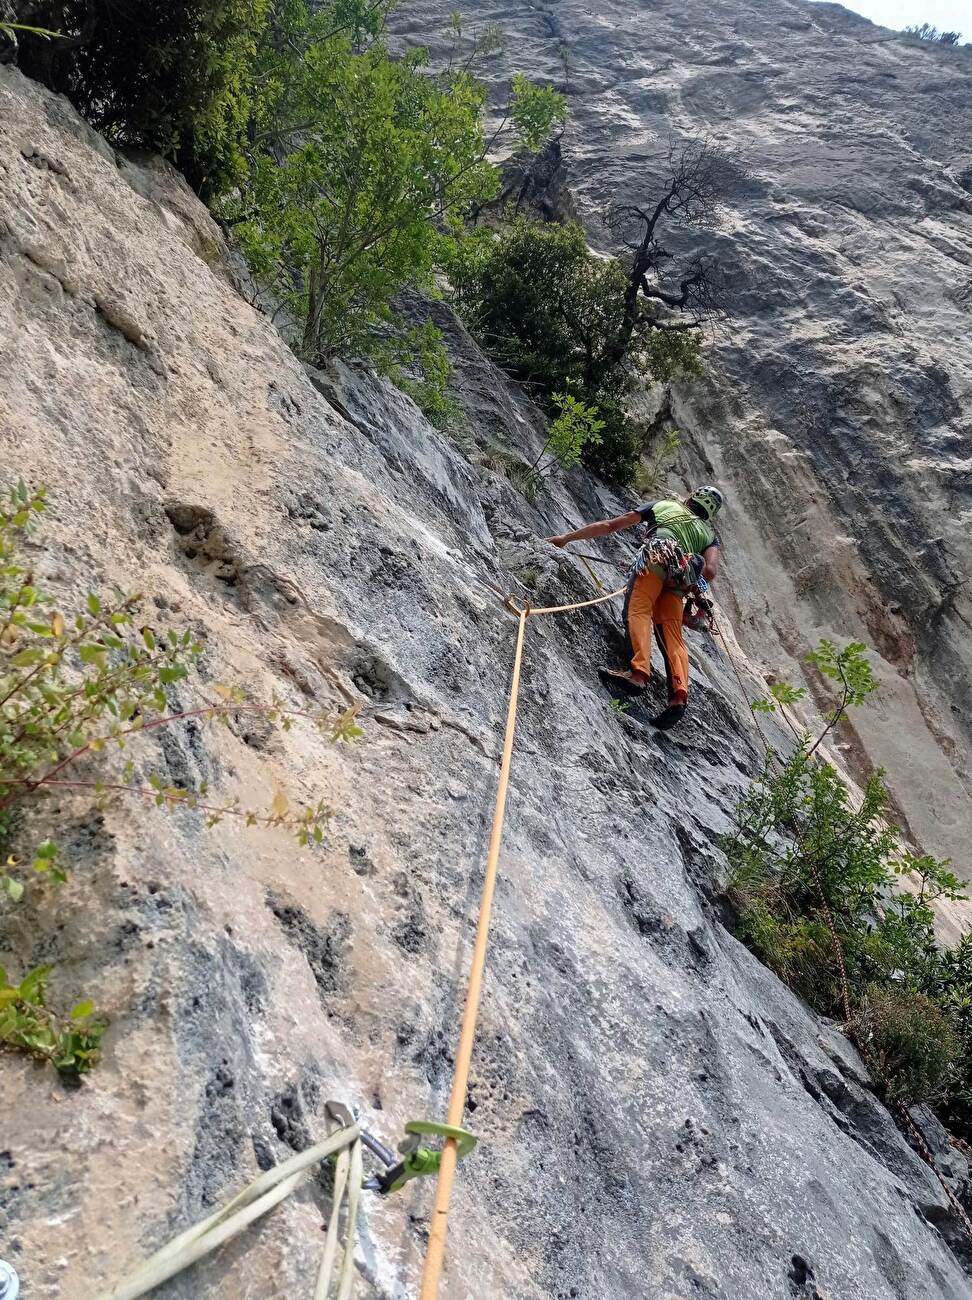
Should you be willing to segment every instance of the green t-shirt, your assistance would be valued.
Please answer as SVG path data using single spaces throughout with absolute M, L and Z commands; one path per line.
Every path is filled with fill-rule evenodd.
M 653 527 L 655 536 L 673 538 L 685 554 L 700 554 L 713 545 L 719 545 L 719 539 L 711 523 L 699 517 L 680 501 L 672 500 L 661 500 L 646 504 L 638 508 L 642 521 Z

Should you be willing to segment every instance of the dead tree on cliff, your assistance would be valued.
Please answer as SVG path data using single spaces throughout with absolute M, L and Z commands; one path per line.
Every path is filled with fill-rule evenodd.
M 595 385 L 619 366 L 631 352 L 634 340 L 643 332 L 689 333 L 724 314 L 726 305 L 725 281 L 713 256 L 695 253 L 682 262 L 662 242 L 662 231 L 674 227 L 703 229 L 715 225 L 718 209 L 730 186 L 743 176 L 738 165 L 715 150 L 707 139 L 700 138 L 681 145 L 671 141 L 668 152 L 668 179 L 655 204 L 621 203 L 611 207 L 605 221 L 612 234 L 632 253 L 619 324 L 613 336 L 603 348 L 590 379 Z

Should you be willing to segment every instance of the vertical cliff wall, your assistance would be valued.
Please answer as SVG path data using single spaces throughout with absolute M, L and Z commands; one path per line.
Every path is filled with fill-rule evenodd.
M 194 626 L 206 640 L 201 682 L 243 682 L 262 701 L 277 694 L 298 708 L 360 700 L 365 736 L 351 751 L 329 748 L 314 731 L 178 729 L 136 754 L 139 765 L 261 805 L 277 790 L 329 799 L 336 816 L 321 852 L 300 851 L 288 839 L 122 803 L 95 814 L 83 798 L 53 807 L 74 869 L 68 886 L 3 917 L 3 960 L 13 970 L 54 962 L 52 997 L 61 1005 L 90 992 L 110 1018 L 103 1063 L 79 1092 L 67 1093 L 22 1058 L 0 1059 L 4 1106 L 0 1150 L 3 1253 L 21 1272 L 26 1296 L 90 1298 L 168 1236 L 322 1131 L 324 1100 L 336 1095 L 389 1141 L 409 1118 L 443 1113 L 484 848 L 512 645 L 512 625 L 474 575 L 554 600 L 591 594 L 586 572 L 535 544 L 561 512 L 574 521 L 621 505 L 590 479 L 560 486 L 539 513 L 481 461 L 493 442 L 537 454 L 537 417 L 456 326 L 451 328 L 468 425 L 463 449 L 429 427 L 409 401 L 363 374 L 306 372 L 227 280 L 219 232 L 168 168 L 120 160 L 58 99 L 0 68 L 0 468 L 49 485 L 53 508 L 31 550 L 37 571 L 65 603 L 94 584 L 144 590 L 152 618 Z M 720 832 L 760 757 L 724 658 L 711 643 L 693 642 L 694 720 L 667 739 L 608 711 L 592 667 L 620 642 L 615 613 L 602 608 L 529 630 L 517 759 L 468 1120 L 484 1141 L 462 1171 L 453 1213 L 446 1295 L 458 1297 L 857 1297 L 866 1300 L 966 1296 L 961 1233 L 935 1178 L 902 1140 L 845 1040 L 807 1011 L 726 932 L 715 900 Z M 740 384 L 676 393 L 678 419 L 699 434 L 693 467 L 726 477 L 737 500 L 730 564 L 744 629 L 781 536 L 762 511 L 774 479 L 818 494 L 822 519 L 840 519 L 810 445 L 779 429 L 757 475 L 741 473 L 747 434 L 767 438 L 767 422 Z M 168 1297 L 306 1296 L 320 1239 L 321 1198 L 311 1187 L 235 1245 L 164 1292 Z M 417 1183 L 388 1201 L 368 1198 L 358 1261 L 362 1296 L 414 1295 L 430 1193 Z M 955 1188 L 968 1178 L 963 1158 L 930 1129 Z M 609 50 L 632 15 L 597 19 Z M 894 484 L 909 482 L 900 457 L 889 455 L 881 472 Z M 556 38 L 522 27 L 523 51 Z M 597 110 L 618 119 L 618 98 Z
M 551 0 L 506 5 L 470 0 L 458 7 L 468 26 L 497 21 L 508 35 L 506 50 L 490 64 L 498 83 L 514 68 L 567 87 L 570 117 L 554 182 L 557 208 L 579 214 L 596 245 L 612 246 L 601 217 L 609 204 L 645 198 L 664 181 L 668 140 L 703 135 L 749 171 L 725 197 L 720 228 L 702 240 L 726 270 L 732 286 L 731 318 L 710 340 L 707 379 L 670 393 L 672 418 L 689 445 L 679 469 L 687 483 L 698 473 L 720 480 L 729 494 L 725 579 L 738 632 L 766 668 L 799 677 L 801 655 L 823 635 L 863 639 L 880 655 L 881 696 L 852 739 L 860 758 L 889 770 L 901 820 L 928 849 L 951 857 L 967 876 L 972 712 L 968 597 L 972 364 L 972 48 L 945 48 L 888 32 L 838 6 L 795 0 L 732 0 L 662 4 Z M 418 0 L 395 19 L 404 37 L 435 41 L 452 4 Z

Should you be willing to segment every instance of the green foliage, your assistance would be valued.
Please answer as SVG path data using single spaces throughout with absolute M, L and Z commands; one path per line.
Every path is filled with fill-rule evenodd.
M 48 42 L 42 34 L 22 34 L 18 62 L 25 72 L 67 95 L 85 117 L 115 145 L 153 148 L 174 159 L 196 187 L 211 195 L 239 182 L 245 173 L 245 145 L 257 87 L 253 74 L 258 41 L 266 29 L 271 0 L 154 0 L 150 5 L 134 0 L 38 0 L 30 6 L 31 17 L 67 39 Z
M 660 491 L 665 477 L 674 464 L 681 442 L 679 430 L 671 429 L 662 433 L 649 458 L 641 460 L 633 484 L 636 491 L 645 498 Z
M 559 413 L 550 426 L 545 452 L 549 454 L 566 470 L 579 463 L 585 447 L 599 444 L 605 421 L 598 419 L 595 411 L 569 394 L 554 393 L 551 400 Z
M 839 651 L 828 639 L 822 639 L 817 649 L 806 657 L 823 676 L 840 684 L 841 696 L 839 703 L 830 716 L 835 722 L 843 718 L 847 707 L 858 707 L 878 688 L 866 652 L 867 648 L 863 643 L 851 642 Z
M 754 712 L 775 713 L 777 705 L 791 706 L 805 698 L 807 689 L 803 687 L 796 688 L 784 682 L 778 682 L 770 686 L 770 699 L 757 699 L 752 701 L 750 706 Z
M 399 389 L 410 397 L 433 425 L 440 429 L 453 428 L 463 417 L 462 408 L 448 393 L 448 382 L 451 372 L 449 357 L 441 332 L 430 320 L 397 333 L 390 339 L 374 345 L 374 355 L 379 370 L 393 381 Z
M 46 1006 L 46 981 L 51 967 L 41 966 L 29 972 L 19 984 L 11 984 L 4 969 L 0 966 L 0 1046 L 47 1061 L 66 1079 L 75 1079 L 96 1064 L 99 1045 L 106 1027 L 93 1019 L 94 1007 L 90 1001 L 79 1002 L 66 1017 L 59 1016 Z
M 580 463 L 584 449 L 601 443 L 601 432 L 605 426 L 604 420 L 598 418 L 596 410 L 568 394 L 554 393 L 550 401 L 558 413 L 549 426 L 547 439 L 531 470 L 533 480 L 532 491 L 535 496 L 556 464 L 567 471 Z
M 536 153 L 544 146 L 554 125 L 563 125 L 566 119 L 566 102 L 563 95 L 550 85 L 542 86 L 533 85 L 523 74 L 517 73 L 512 77 L 509 116 L 513 125 L 518 148 L 527 153 Z
M 554 394 L 568 395 L 583 403 L 600 423 L 599 439 L 586 442 L 583 459 L 594 470 L 627 482 L 633 477 L 640 455 L 640 436 L 625 412 L 623 399 L 635 374 L 659 380 L 698 373 L 700 337 L 695 330 L 672 331 L 656 328 L 646 316 L 630 323 L 627 302 L 630 275 L 619 259 L 598 257 L 589 251 L 583 229 L 578 224 L 537 223 L 519 217 L 497 236 L 480 232 L 455 249 L 448 265 L 455 305 L 492 356 L 525 383 L 536 387 L 553 409 Z
M 495 194 L 499 174 L 486 155 L 499 137 L 487 139 L 482 120 L 488 91 L 470 70 L 470 60 L 484 48 L 475 43 L 467 58 L 435 74 L 428 68 L 425 50 L 413 49 L 397 60 L 390 57 L 383 30 L 390 3 L 370 7 L 366 25 L 357 6 L 349 22 L 339 0 L 313 11 L 293 0 L 277 18 L 277 40 L 261 53 L 259 72 L 264 89 L 256 115 L 256 156 L 247 181 L 223 205 L 222 214 L 236 225 L 239 241 L 257 278 L 269 287 L 301 331 L 295 342 L 304 357 L 319 363 L 335 353 L 372 355 L 379 326 L 391 319 L 391 300 L 406 286 L 429 288 L 443 248 L 452 242 L 445 232 L 471 207 Z M 561 97 L 518 78 L 513 85 L 506 136 L 514 146 L 530 150 L 545 138 L 563 107 Z
M 871 984 L 867 988 L 854 1024 L 855 1035 L 883 1078 L 887 1079 L 887 1092 L 890 1099 L 905 1104 L 942 1102 L 949 1094 L 961 1069 L 962 1045 L 947 1015 L 932 999 L 909 989 Z
M 615 716 L 626 714 L 631 708 L 633 701 L 612 697 L 607 706 L 609 713 Z
M 135 796 L 167 811 L 198 810 L 209 827 L 232 815 L 245 824 L 287 828 L 301 845 L 321 842 L 332 811 L 322 802 L 292 807 L 284 793 L 278 791 L 265 811 L 242 808 L 238 801 L 210 803 L 206 785 L 192 791 L 168 784 L 154 772 L 140 780 L 132 757 L 114 774 L 108 756 L 124 751 L 141 736 L 186 719 L 230 721 L 241 714 L 256 714 L 289 731 L 296 716 L 307 717 L 335 742 L 352 742 L 360 733 L 354 711 L 312 713 L 249 703 L 240 690 L 215 684 L 201 706 L 175 708 L 173 694 L 205 647 L 192 630 L 158 629 L 139 621 L 140 597 L 117 592 L 106 598 L 89 591 L 81 611 L 62 614 L 23 562 L 24 539 L 47 507 L 44 489 L 30 492 L 22 481 L 5 493 L 7 504 L 0 512 L 0 841 L 6 860 L 0 875 L 0 891 L 12 905 L 21 903 L 29 882 L 65 883 L 69 870 L 53 834 L 19 857 L 11 848 L 49 814 L 44 794 L 79 793 L 102 805 L 113 794 Z M 82 1015 L 67 1029 L 44 1007 L 45 970 L 3 990 L 0 1042 L 48 1057 L 61 1071 L 79 1073 L 88 1067 L 101 1032 Z
M 906 26 L 904 32 L 926 41 L 952 46 L 956 46 L 960 43 L 962 34 L 957 31 L 950 31 L 940 32 L 935 26 L 925 22 L 925 23 Z
M 935 1102 L 942 1117 L 967 1136 L 972 1128 L 972 935 L 953 949 L 942 948 L 935 935 L 935 903 L 965 898 L 965 888 L 945 861 L 903 850 L 886 819 L 889 796 L 881 771 L 871 774 L 858 804 L 835 768 L 814 756 L 820 741 L 806 736 L 785 763 L 770 752 L 763 772 L 738 804 L 734 832 L 724 840 L 729 864 L 729 895 L 737 912 L 739 936 L 782 978 L 813 1006 L 828 1015 L 844 1016 L 841 972 L 833 933 L 843 956 L 853 1010 L 852 1033 L 893 1100 Z M 840 692 L 823 734 L 852 706 L 863 704 L 876 687 L 863 645 L 854 642 L 840 649 L 825 640 L 808 659 Z M 803 692 L 781 683 L 772 687 L 773 700 L 755 701 L 754 709 L 765 712 L 802 698 Z
M 448 267 L 457 303 L 474 332 L 484 340 L 495 360 L 522 379 L 540 385 L 547 393 L 572 391 L 592 376 L 593 358 L 603 350 L 620 321 L 626 276 L 619 261 L 594 257 L 588 249 L 585 234 L 580 224 L 537 223 L 519 217 L 499 235 L 479 234 Z

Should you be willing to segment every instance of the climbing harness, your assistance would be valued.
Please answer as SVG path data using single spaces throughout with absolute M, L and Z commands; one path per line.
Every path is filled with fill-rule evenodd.
M 694 587 L 690 589 L 686 596 L 683 612 L 683 625 L 693 630 L 707 630 L 712 633 L 714 625 L 714 604 L 708 595 L 709 585 L 699 573 Z

